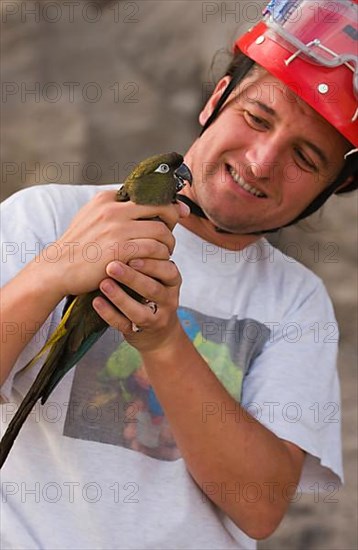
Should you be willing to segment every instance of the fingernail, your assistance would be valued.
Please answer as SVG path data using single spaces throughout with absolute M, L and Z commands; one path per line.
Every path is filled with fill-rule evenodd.
M 100 289 L 106 294 L 110 294 L 113 291 L 114 287 L 114 286 L 111 282 L 106 280 L 107 281 L 103 281 L 100 285 Z
M 122 265 L 118 262 L 111 262 L 107 267 L 107 273 L 112 276 L 119 276 L 123 275 L 124 271 Z
M 92 305 L 96 311 L 101 311 L 103 308 L 103 303 L 101 299 L 96 297 L 93 301 L 92 304 Z

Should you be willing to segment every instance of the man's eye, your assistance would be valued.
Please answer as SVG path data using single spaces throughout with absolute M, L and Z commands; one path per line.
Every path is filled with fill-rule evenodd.
M 261 118 L 256 116 L 250 112 L 246 110 L 244 112 L 244 116 L 246 120 L 250 126 L 256 129 L 260 129 L 260 130 L 269 128 L 269 123 L 265 120 Z
M 316 165 L 299 149 L 295 149 L 295 153 L 297 158 L 298 158 L 299 164 L 303 165 L 310 170 L 316 172 L 318 169 Z

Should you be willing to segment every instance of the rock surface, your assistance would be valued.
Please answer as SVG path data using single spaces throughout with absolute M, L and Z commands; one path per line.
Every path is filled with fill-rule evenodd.
M 141 0 L 137 2 L 104 0 L 96 2 L 31 1 L 3 0 L 0 5 L 2 23 L 1 46 L 2 100 L 1 150 L 2 166 L 1 199 L 24 187 L 51 182 L 66 183 L 109 183 L 123 180 L 133 164 L 151 154 L 166 150 L 184 152 L 198 133 L 197 115 L 207 92 L 213 89 L 210 67 L 212 59 L 218 50 L 229 49 L 234 38 L 256 21 L 265 2 L 243 1 L 238 2 L 166 1 Z M 341 330 L 340 374 L 342 379 L 344 457 L 347 485 L 334 495 L 314 493 L 298 499 L 277 531 L 271 538 L 258 544 L 261 549 L 350 550 L 357 545 L 357 373 L 357 280 L 356 257 L 357 227 L 357 197 L 352 195 L 345 199 L 337 199 L 326 208 L 317 233 L 308 227 L 285 230 L 272 238 L 282 249 L 305 263 L 323 278 L 333 299 Z

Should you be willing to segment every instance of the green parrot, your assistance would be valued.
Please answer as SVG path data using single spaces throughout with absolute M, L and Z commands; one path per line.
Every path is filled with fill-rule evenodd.
M 35 364 L 40 357 L 49 350 L 49 355 L 10 423 L 0 443 L 0 468 L 1 468 L 24 422 L 39 398 L 44 405 L 53 390 L 63 377 L 85 354 L 104 333 L 108 327 L 107 323 L 96 313 L 92 306 L 92 299 L 103 294 L 98 290 L 93 291 L 79 296 L 69 296 L 65 304 L 61 322 L 39 353 L 25 366 L 23 370 L 28 368 Z M 130 200 L 137 204 L 148 205 L 161 205 L 176 202 L 176 195 L 185 185 L 184 179 L 191 184 L 192 178 L 190 171 L 183 161 L 183 157 L 175 152 L 153 156 L 139 163 L 130 174 L 116 194 L 116 200 L 122 202 Z M 122 288 L 131 296 L 141 303 L 145 303 L 151 307 L 156 308 L 155 304 L 149 302 L 133 290 L 122 284 Z

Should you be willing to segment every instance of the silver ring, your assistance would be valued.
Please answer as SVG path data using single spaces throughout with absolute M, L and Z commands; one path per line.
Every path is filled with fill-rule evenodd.
M 153 314 L 156 314 L 158 310 L 158 306 L 154 301 L 146 300 L 145 304 L 148 305 L 151 310 Z

